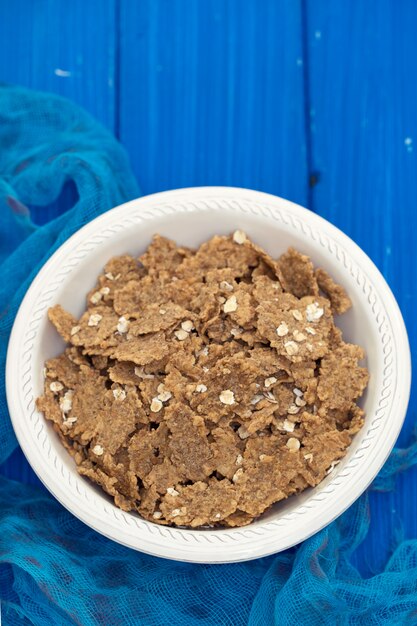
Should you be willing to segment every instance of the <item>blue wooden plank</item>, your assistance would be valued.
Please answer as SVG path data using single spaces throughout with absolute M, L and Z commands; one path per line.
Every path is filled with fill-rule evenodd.
M 0 2 L 0 80 L 42 90 L 50 91 L 70 98 L 84 107 L 110 129 L 114 129 L 115 108 L 116 48 L 116 0 L 101 0 L 99 9 L 97 3 L 78 0 L 15 0 L 11 2 Z M 58 200 L 47 207 L 31 207 L 32 218 L 37 223 L 43 223 L 69 208 L 76 201 L 77 195 L 73 186 L 67 185 Z M 0 473 L 12 478 L 35 484 L 40 483 L 19 450 L 0 468 Z
M 98 3 L 81 0 L 14 0 L 10 2 L 0 2 L 0 80 L 56 93 L 70 98 L 84 107 L 110 129 L 114 128 L 115 103 L 116 15 L 116 0 L 102 0 Z
M 307 196 L 307 180 L 300 2 L 291 0 L 267 1 L 210 0 L 203 2 L 152 0 L 125 0 L 121 5 L 120 28 L 120 139 L 127 146 L 139 183 L 145 193 L 176 187 L 222 184 L 250 187 L 279 194 L 305 205 Z
M 319 173 L 319 181 L 313 190 L 312 200 L 314 209 L 346 232 L 368 253 L 385 275 L 397 298 L 407 323 L 413 355 L 413 363 L 416 368 L 417 328 L 414 320 L 417 307 L 417 257 L 415 253 L 415 234 L 417 230 L 417 108 L 415 36 L 417 24 L 417 4 L 411 0 L 374 0 L 366 2 L 330 2 L 326 0 L 306 0 L 307 43 L 309 56 L 308 95 L 310 110 L 311 150 L 311 167 Z M 390 495 L 375 494 L 371 499 L 372 531 L 357 559 L 364 570 L 370 572 L 382 566 L 394 539 L 399 519 L 403 519 L 403 533 L 409 537 L 417 537 L 417 471 L 411 471 L 399 481 L 400 488 Z M 415 426 L 417 393 L 413 390 L 408 417 L 399 444 L 406 445 Z

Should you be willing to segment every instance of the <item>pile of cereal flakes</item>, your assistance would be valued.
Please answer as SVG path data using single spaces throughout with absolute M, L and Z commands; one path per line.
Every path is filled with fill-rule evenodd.
M 101 486 L 122 510 L 135 510 L 144 518 L 162 524 L 196 527 L 207 525 L 240 526 L 250 523 L 276 502 L 319 483 L 345 454 L 353 436 L 363 425 L 363 411 L 355 404 L 368 383 L 368 371 L 357 364 L 365 355 L 360 347 L 344 342 L 332 316 L 345 312 L 352 305 L 344 290 L 322 269 L 314 269 L 310 259 L 291 248 L 276 261 L 238 230 L 231 237 L 215 236 L 196 251 L 181 247 L 157 234 L 139 261 L 127 255 L 111 259 L 88 296 L 86 312 L 77 320 L 58 305 L 49 310 L 49 318 L 68 345 L 63 354 L 46 362 L 44 394 L 36 404 L 53 426 L 82 474 Z

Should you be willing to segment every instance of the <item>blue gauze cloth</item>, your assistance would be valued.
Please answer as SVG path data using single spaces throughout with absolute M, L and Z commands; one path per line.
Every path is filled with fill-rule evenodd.
M 127 549 L 94 532 L 71 515 L 43 489 L 0 478 L 0 593 L 4 626 L 126 626 L 270 626 L 417 625 L 417 541 L 404 541 L 398 545 L 382 573 L 364 580 L 351 563 L 351 555 L 366 536 L 370 522 L 366 495 L 362 496 L 342 517 L 304 543 L 284 553 L 245 563 L 225 565 L 196 565 L 163 560 Z M 1 363 L 0 402 L 0 462 L 9 456 L 17 445 L 8 416 L 4 384 L 4 367 L 8 338 L 16 311 L 30 282 L 48 257 L 76 230 L 101 213 L 140 194 L 124 152 L 113 137 L 81 109 L 59 96 L 0 86 L 0 309 L 0 355 Z M 73 207 L 40 228 L 32 223 L 28 207 L 43 207 L 59 199 L 64 184 L 74 182 L 79 198 Z M 374 484 L 380 490 L 392 487 L 395 473 L 417 462 L 417 448 L 395 450 Z

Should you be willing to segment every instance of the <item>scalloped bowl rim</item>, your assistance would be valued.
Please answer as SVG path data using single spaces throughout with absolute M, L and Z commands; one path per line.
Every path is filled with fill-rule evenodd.
M 9 343 L 6 370 L 7 399 L 13 426 L 22 449 L 33 469 L 50 492 L 73 514 L 96 531 L 126 546 L 157 556 L 190 562 L 221 563 L 253 559 L 284 550 L 299 543 L 320 530 L 335 519 L 361 495 L 379 471 L 393 447 L 404 420 L 410 392 L 411 364 L 407 333 L 398 305 L 386 282 L 371 260 L 351 239 L 330 223 L 307 209 L 276 196 L 246 189 L 222 187 L 200 187 L 168 191 L 139 198 L 104 213 L 73 234 L 50 258 L 35 277 L 22 302 L 15 320 Z M 108 251 L 118 246 L 116 254 L 121 253 L 125 241 L 132 248 L 133 231 L 139 243 L 142 231 L 147 232 L 137 252 L 148 245 L 151 232 L 174 233 L 174 239 L 203 241 L 213 234 L 229 231 L 242 226 L 260 244 L 270 248 L 278 235 L 310 254 L 315 262 L 318 257 L 326 269 L 344 283 L 360 310 L 347 327 L 353 338 L 359 333 L 370 343 L 371 381 L 366 400 L 367 414 L 365 426 L 356 436 L 344 460 L 319 486 L 276 505 L 264 516 L 249 526 L 240 528 L 195 530 L 160 526 L 117 508 L 101 490 L 78 474 L 73 461 L 58 440 L 50 425 L 36 409 L 34 401 L 41 390 L 43 360 L 53 342 L 46 320 L 46 309 L 64 298 L 66 283 L 84 280 L 83 266 L 92 266 L 111 256 Z M 77 305 L 79 312 L 85 295 L 85 290 Z M 94 271 L 89 279 L 92 285 L 98 271 Z

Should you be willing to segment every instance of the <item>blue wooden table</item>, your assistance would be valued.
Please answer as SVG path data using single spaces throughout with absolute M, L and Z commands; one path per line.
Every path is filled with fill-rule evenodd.
M 62 94 L 82 105 L 118 137 L 127 150 L 143 193 L 193 185 L 231 185 L 249 187 L 277 194 L 309 207 L 341 228 L 367 252 L 387 278 L 403 310 L 414 354 L 417 348 L 417 277 L 417 58 L 415 40 L 417 25 L 417 2 L 411 0 L 93 0 L 0 0 L 0 80 Z M 417 468 L 399 477 L 395 492 L 371 494 L 371 531 L 355 558 L 365 576 L 379 571 L 399 535 L 417 538 Z M 38 482 L 19 450 L 0 470 L 4 475 L 28 482 Z M 67 189 L 59 203 L 34 210 L 34 219 L 42 223 L 69 205 L 74 192 Z M 413 391 L 408 416 L 399 443 L 404 446 L 411 441 L 416 420 L 416 395 Z

